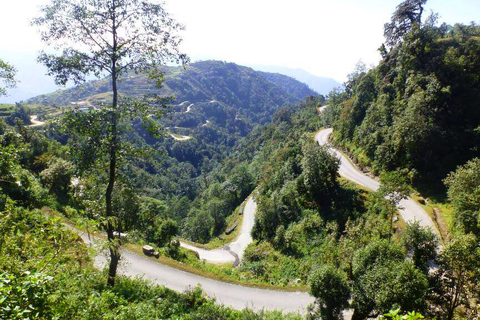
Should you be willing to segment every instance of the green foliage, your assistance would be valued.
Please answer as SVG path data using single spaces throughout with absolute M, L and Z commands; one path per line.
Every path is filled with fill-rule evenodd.
M 9 125 L 13 126 L 17 125 L 17 122 L 20 121 L 22 125 L 27 125 L 31 124 L 31 121 L 29 116 L 30 112 L 29 111 L 24 105 L 17 103 L 15 107 L 8 117 L 7 116 L 6 121 Z
M 325 265 L 315 270 L 309 276 L 310 293 L 316 298 L 316 304 L 319 310 L 320 319 L 332 320 L 339 319 L 343 319 L 342 312 L 349 305 L 348 300 L 350 296 L 350 290 L 346 278 L 346 274 L 342 274 L 336 267 L 329 265 Z
M 0 59 L 0 96 L 3 96 L 7 94 L 7 93 L 6 89 L 15 87 L 16 83 L 15 77 L 16 73 L 16 69 L 12 66 Z
M 0 274 L 0 317 L 7 319 L 46 319 L 52 317 L 48 302 L 48 298 L 51 293 L 51 283 L 53 279 L 51 276 L 46 276 L 43 274 L 31 274 L 27 270 L 24 275 L 20 277 L 16 277 L 11 275 Z
M 385 28 L 384 33 L 386 40 L 387 44 L 392 47 L 398 44 L 402 39 L 414 26 L 419 27 L 421 23 L 422 14 L 427 0 L 406 0 L 399 4 L 394 12 L 390 23 L 385 24 Z
M 329 206 L 336 190 L 338 186 L 337 178 L 339 165 L 339 160 L 329 153 L 327 147 L 318 146 L 314 141 L 307 141 L 302 147 L 303 157 L 301 162 L 303 178 L 303 183 L 308 193 L 318 207 L 320 212 L 321 208 Z
M 400 247 L 386 240 L 375 241 L 356 252 L 353 261 L 353 288 L 352 290 L 353 300 L 352 304 L 355 309 L 354 319 L 363 319 L 373 312 L 377 313 L 384 313 L 389 311 L 392 306 L 397 306 L 405 310 L 421 310 L 425 308 L 428 283 L 426 276 L 416 269 L 412 263 L 405 261 L 405 257 Z
M 400 202 L 401 200 L 405 199 L 409 196 L 410 192 L 410 188 L 408 184 L 408 181 L 404 174 L 397 170 L 383 173 L 380 178 L 380 186 L 378 191 L 382 197 L 387 198 L 387 200 L 391 205 L 392 207 L 396 207 Z
M 380 201 L 384 202 L 387 209 L 387 214 L 390 221 L 390 227 L 392 233 L 393 231 L 393 218 L 397 211 L 399 205 L 402 200 L 407 199 L 410 193 L 410 188 L 407 181 L 405 176 L 397 170 L 398 171 L 387 172 L 383 173 L 380 178 L 380 186 L 377 192 L 377 196 L 379 197 Z
M 156 227 L 157 229 L 154 235 L 154 239 L 155 239 L 154 243 L 159 246 L 163 246 L 170 243 L 171 239 L 178 234 L 178 224 L 174 221 L 170 219 L 169 219 L 161 221 Z
M 160 247 L 168 245 L 173 237 L 177 235 L 179 228 L 177 222 L 167 217 L 167 208 L 164 203 L 158 200 L 146 197 L 141 197 L 139 200 L 141 201 L 138 216 L 138 220 L 134 224 L 137 231 L 143 234 L 143 239 Z
M 34 164 L 38 156 L 46 151 L 49 144 L 44 138 L 27 128 L 20 126 L 14 129 L 1 122 L 0 125 L 0 186 L 4 194 L 26 207 L 36 208 L 49 204 L 51 200 L 48 195 L 48 191 L 43 188 L 38 179 L 32 170 L 36 167 Z M 0 208 L 5 204 L 1 203 Z
M 66 195 L 69 191 L 71 185 L 71 181 L 73 176 L 73 165 L 69 162 L 60 158 L 55 157 L 49 161 L 47 168 L 40 173 L 41 178 L 43 183 L 48 187 L 50 192 L 52 192 L 58 196 Z
M 72 111 L 63 116 L 61 129 L 70 136 L 72 149 L 76 155 L 77 165 L 83 174 L 85 170 L 96 169 L 107 177 L 103 201 L 96 207 L 104 207 L 102 225 L 107 233 L 110 255 L 109 276 L 108 281 L 113 287 L 120 255 L 119 243 L 114 236 L 115 231 L 136 210 L 128 206 L 119 213 L 114 203 L 133 200 L 132 196 L 115 192 L 115 183 L 121 177 L 120 172 L 128 157 L 139 156 L 139 149 L 134 147 L 126 137 L 126 133 L 131 130 L 132 123 L 136 120 L 144 130 L 155 135 L 159 134 L 158 125 L 152 116 L 159 118 L 165 114 L 165 104 L 170 98 L 159 98 L 154 95 L 144 95 L 139 98 L 119 96 L 117 79 L 129 73 L 147 73 L 149 79 L 154 81 L 156 87 L 160 87 L 163 77 L 159 67 L 169 61 L 174 61 L 183 65 L 188 62 L 188 58 L 178 50 L 181 40 L 178 33 L 183 27 L 170 17 L 162 4 L 132 0 L 120 0 L 110 3 L 73 1 L 65 3 L 53 0 L 51 4 L 42 8 L 43 16 L 33 19 L 33 24 L 42 27 L 42 40 L 63 50 L 61 54 L 49 54 L 42 52 L 37 60 L 47 66 L 48 74 L 55 77 L 55 83 L 65 85 L 70 79 L 77 84 L 84 82 L 87 76 L 92 74 L 98 78 L 106 74 L 111 82 L 112 100 L 86 113 Z M 98 28 L 99 24 L 109 26 L 105 28 Z M 125 187 L 120 191 L 128 191 Z
M 468 26 L 457 24 L 452 27 L 444 24 L 437 27 L 434 15 L 421 24 L 420 20 L 425 0 L 408 0 L 399 5 L 390 25 L 390 29 L 386 28 L 387 42 L 391 41 L 389 51 L 384 48 L 383 59 L 376 68 L 369 70 L 357 70 L 349 78 L 344 95 L 333 95 L 329 105 L 334 131 L 334 139 L 364 165 L 371 165 L 375 173 L 400 169 L 407 172 L 411 181 L 418 187 L 437 194 L 443 191 L 440 181 L 460 164 L 478 156 L 479 135 L 476 129 L 480 121 L 480 114 L 475 102 L 480 98 L 478 70 L 480 46 L 478 39 L 480 28 L 474 24 Z M 439 158 L 438 154 L 447 155 Z
M 459 166 L 455 172 L 450 173 L 444 181 L 448 188 L 448 196 L 454 207 L 455 221 L 458 227 L 459 227 L 467 233 L 472 232 L 478 236 L 480 236 L 480 158 L 476 158 L 461 166 Z
M 144 280 L 118 277 L 114 287 L 109 286 L 104 282 L 105 274 L 93 269 L 86 248 L 76 235 L 67 230 L 58 220 L 49 218 L 42 212 L 25 210 L 10 203 L 0 216 L 0 319 L 36 319 L 150 319 L 260 319 L 301 319 L 297 314 L 283 315 L 279 312 L 256 312 L 247 309 L 239 311 L 218 304 L 212 299 L 208 298 L 201 288 L 196 287 L 183 293 L 177 293 L 162 286 L 156 286 Z
M 407 224 L 404 232 L 402 235 L 402 242 L 407 252 L 411 257 L 412 261 L 417 268 L 427 274 L 429 269 L 429 262 L 435 261 L 437 257 L 438 240 L 435 235 L 430 229 L 423 227 L 417 222 Z
M 255 245 L 250 245 L 245 251 L 243 260 L 238 271 L 241 278 L 247 279 L 258 282 L 263 283 L 273 284 L 281 286 L 294 285 L 298 285 L 297 280 L 305 281 L 308 276 L 309 270 L 303 270 L 301 262 L 293 257 L 281 253 L 275 250 L 271 244 L 267 242 L 262 242 L 261 244 Z
M 201 243 L 205 243 L 211 238 L 211 234 L 213 227 L 214 229 L 215 222 L 209 213 L 205 211 L 191 211 L 187 217 L 186 221 L 183 226 L 183 230 L 182 233 L 187 235 L 191 238 Z
M 385 319 L 400 320 L 414 320 L 423 319 L 426 318 L 419 313 L 414 311 L 413 311 L 403 315 L 399 314 L 400 312 L 400 308 L 396 310 L 391 311 L 388 313 L 383 315 L 384 320 Z
M 471 318 L 476 312 L 476 306 L 470 304 L 480 298 L 478 285 L 480 282 L 480 248 L 478 240 L 473 234 L 463 234 L 455 237 L 448 243 L 445 246 L 441 254 L 439 268 L 435 275 L 433 282 L 436 284 L 435 289 L 434 299 L 441 309 L 441 314 L 443 318 L 449 320 L 453 319 L 456 310 L 462 305 L 465 309 L 467 318 Z

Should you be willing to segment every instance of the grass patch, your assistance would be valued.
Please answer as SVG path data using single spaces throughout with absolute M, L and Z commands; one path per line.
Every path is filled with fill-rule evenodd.
M 453 221 L 453 208 L 451 204 L 447 202 L 440 202 L 430 199 L 426 200 L 417 194 L 413 194 L 411 197 L 427 212 L 434 223 L 436 227 L 439 232 L 443 242 L 445 242 L 451 239 L 451 235 L 455 232 L 455 229 Z

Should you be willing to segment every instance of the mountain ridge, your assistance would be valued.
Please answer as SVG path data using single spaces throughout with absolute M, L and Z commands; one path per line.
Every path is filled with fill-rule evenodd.
M 233 107 L 250 109 L 251 108 L 268 108 L 267 104 L 277 107 L 297 102 L 311 95 L 316 95 L 315 91 L 311 90 L 307 85 L 285 75 L 269 75 L 238 64 L 211 60 L 192 63 L 185 68 L 179 67 L 163 67 L 165 80 L 160 90 L 144 75 L 128 75 L 119 82 L 119 90 L 122 94 L 137 96 L 147 93 L 156 93 L 162 95 L 175 95 L 177 104 L 187 101 L 192 103 L 209 101 L 213 99 Z M 87 82 L 81 85 L 30 98 L 25 103 L 32 104 L 49 104 L 64 105 L 86 101 L 95 102 L 106 102 L 110 94 L 110 86 L 107 79 L 100 79 Z
M 334 79 L 326 77 L 321 77 L 310 73 L 302 69 L 296 68 L 291 68 L 280 66 L 254 65 L 250 65 L 250 67 L 257 71 L 284 75 L 306 84 L 313 90 L 322 95 L 327 95 L 332 89 L 337 88 L 342 86 L 342 84 Z

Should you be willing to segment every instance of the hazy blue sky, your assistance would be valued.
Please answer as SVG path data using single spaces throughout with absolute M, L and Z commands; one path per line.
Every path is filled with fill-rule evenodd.
M 294 1 L 276 0 L 167 0 L 167 8 L 185 27 L 183 49 L 193 60 L 206 59 L 218 59 L 246 65 L 275 65 L 302 69 L 320 76 L 330 77 L 343 82 L 360 59 L 368 65 L 377 63 L 379 59 L 377 49 L 383 41 L 383 24 L 388 22 L 392 13 L 401 0 L 298 0 Z M 42 69 L 36 66 L 33 72 L 35 53 L 43 47 L 34 28 L 29 26 L 29 20 L 38 13 L 38 6 L 50 2 L 46 0 L 16 0 L 3 3 L 0 13 L 0 28 L 1 32 L 0 57 L 18 66 L 20 79 L 19 90 L 33 92 L 51 86 L 51 81 L 38 77 Z M 429 0 L 426 15 L 432 10 L 440 14 L 440 21 L 452 24 L 457 22 L 468 23 L 472 21 L 480 23 L 480 0 Z

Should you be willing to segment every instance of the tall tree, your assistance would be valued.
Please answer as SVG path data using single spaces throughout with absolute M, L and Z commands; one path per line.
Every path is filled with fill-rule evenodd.
M 15 87 L 16 83 L 15 77 L 16 73 L 16 69 L 14 67 L 0 59 L 0 96 L 3 96 L 7 94 L 7 93 L 6 89 Z
M 439 288 L 435 290 L 442 309 L 442 319 L 450 320 L 454 318 L 455 311 L 459 306 L 464 306 L 466 311 L 468 312 L 476 309 L 475 305 L 471 306 L 472 302 L 478 301 L 479 297 L 480 269 L 480 248 L 478 239 L 471 233 L 469 234 L 462 234 L 455 237 L 446 245 L 441 255 L 439 268 L 436 274 L 436 281 L 434 281 Z
M 410 191 L 405 175 L 398 170 L 391 172 L 387 172 L 381 175 L 380 180 L 381 184 L 379 189 L 377 190 L 377 194 L 382 198 L 386 206 L 389 215 L 390 225 L 390 233 L 393 234 L 393 216 L 397 213 L 397 209 L 402 208 L 399 206 L 401 201 L 408 198 Z
M 310 292 L 316 299 L 315 303 L 318 307 L 318 311 L 321 319 L 330 320 L 334 320 L 343 319 L 342 312 L 349 305 L 348 300 L 350 296 L 350 290 L 347 281 L 347 276 L 340 271 L 339 271 L 337 267 L 329 265 L 325 265 L 313 271 L 309 278 Z M 316 315 L 311 314 L 312 318 Z
M 438 241 L 435 234 L 428 228 L 420 226 L 419 222 L 417 221 L 412 223 L 408 223 L 402 236 L 402 243 L 411 257 L 412 261 L 417 268 L 427 274 L 429 271 L 429 262 L 434 261 L 437 256 L 437 251 Z
M 405 34 L 407 34 L 414 25 L 420 27 L 422 14 L 427 0 L 406 0 L 401 3 L 397 6 L 396 10 L 393 14 L 390 23 L 386 23 L 384 27 L 384 33 L 386 40 L 388 46 L 392 47 L 399 43 Z
M 108 239 L 110 255 L 108 283 L 113 286 L 120 257 L 119 244 L 115 241 L 114 230 L 117 221 L 113 208 L 114 188 L 118 175 L 119 163 L 130 149 L 125 142 L 125 133 L 130 126 L 132 120 L 140 118 L 145 128 L 154 129 L 154 122 L 150 115 L 162 116 L 164 108 L 160 108 L 158 103 L 152 103 L 151 96 L 136 101 L 119 95 L 118 80 L 129 73 L 147 72 L 159 87 L 163 79 L 160 67 L 167 62 L 188 63 L 188 57 L 179 51 L 180 38 L 177 32 L 184 28 L 170 17 L 162 4 L 141 0 L 52 0 L 51 4 L 42 8 L 43 15 L 33 20 L 33 24 L 41 27 L 42 40 L 62 53 L 58 55 L 41 52 L 38 60 L 47 66 L 49 75 L 54 76 L 57 84 L 65 84 L 71 79 L 77 84 L 83 82 L 89 74 L 98 77 L 106 76 L 110 79 L 112 92 L 111 102 L 86 115 L 74 114 L 67 115 L 67 125 L 71 135 L 79 137 L 90 149 L 85 168 L 104 159 L 108 183 L 105 189 L 104 200 L 105 219 L 104 224 Z
M 448 195 L 454 207 L 455 219 L 455 223 L 466 232 L 471 232 L 480 237 L 480 158 L 474 158 L 462 166 L 459 166 L 455 172 L 451 172 L 444 181 L 448 188 Z
M 405 256 L 400 246 L 386 240 L 375 240 L 366 246 L 356 251 L 353 259 L 352 266 L 353 279 L 352 284 L 352 293 L 354 312 L 352 319 L 365 319 L 372 315 L 376 316 L 388 312 L 394 306 L 399 307 L 403 310 L 422 310 L 425 306 L 428 283 L 426 276 L 419 271 L 411 262 L 405 260 Z
M 328 208 L 338 186 L 337 178 L 338 174 L 339 160 L 328 152 L 328 148 L 318 145 L 312 141 L 308 140 L 302 145 L 303 157 L 301 163 L 303 171 L 303 181 L 308 193 L 317 206 L 320 213 L 324 208 Z

